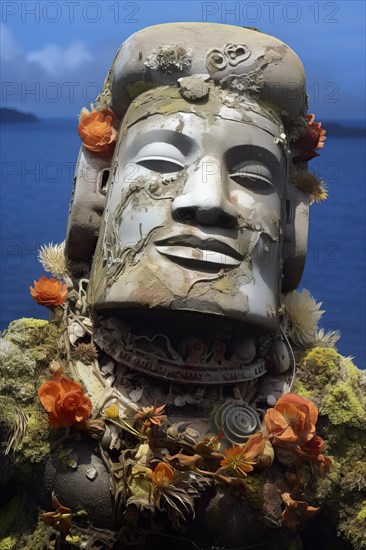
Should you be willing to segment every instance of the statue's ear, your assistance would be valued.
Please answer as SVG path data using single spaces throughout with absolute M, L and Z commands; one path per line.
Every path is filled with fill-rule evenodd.
M 309 218 L 309 196 L 292 185 L 288 184 L 287 188 L 286 211 L 286 221 L 284 234 L 283 265 L 283 272 L 282 291 L 286 292 L 297 289 L 301 279 L 305 263 L 307 249 Z
M 90 152 L 82 146 L 79 153 L 73 183 L 73 188 L 69 210 L 66 237 L 66 255 L 71 259 L 85 259 L 90 260 L 94 252 L 100 228 L 102 216 L 106 201 L 106 192 L 109 176 L 111 163 L 110 159 L 106 160 Z

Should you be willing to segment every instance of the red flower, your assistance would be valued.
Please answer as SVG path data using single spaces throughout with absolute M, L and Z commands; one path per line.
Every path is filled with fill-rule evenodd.
M 320 122 L 315 122 L 315 114 L 308 114 L 306 117 L 308 122 L 308 126 L 304 134 L 292 143 L 291 147 L 297 151 L 299 151 L 299 153 L 294 160 L 299 161 L 308 161 L 317 156 L 319 156 L 315 151 L 324 147 L 326 138 L 325 136 L 326 130 L 323 129 Z
M 330 471 L 332 465 L 332 461 L 327 457 L 320 452 L 323 450 L 324 445 L 324 441 L 319 435 L 314 435 L 312 439 L 306 442 L 304 445 L 295 447 L 295 451 L 297 455 L 304 459 L 309 461 L 315 463 L 321 471 L 326 472 Z
M 70 426 L 84 421 L 88 419 L 91 413 L 92 405 L 88 396 L 84 394 L 83 387 L 79 384 L 70 380 L 66 376 L 62 376 L 46 382 L 41 385 L 38 391 L 39 398 L 44 408 L 48 413 L 51 427 L 56 429 Z
M 34 281 L 34 287 L 30 287 L 30 292 L 33 299 L 39 304 L 48 307 L 53 307 L 61 305 L 65 302 L 67 295 L 67 286 L 60 281 L 54 278 L 49 279 L 43 275 L 38 282 Z

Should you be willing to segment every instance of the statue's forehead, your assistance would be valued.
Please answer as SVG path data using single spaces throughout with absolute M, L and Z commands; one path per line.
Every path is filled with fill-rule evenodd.
M 248 101 L 244 103 L 235 95 L 231 95 L 214 87 L 209 87 L 209 92 L 203 101 L 187 101 L 182 95 L 181 89 L 170 87 L 159 87 L 143 93 L 132 102 L 124 118 L 122 125 L 122 132 L 126 132 L 140 121 L 146 122 L 146 125 L 150 125 L 152 120 L 157 120 L 156 115 L 160 115 L 161 123 L 166 128 L 177 127 L 178 131 L 182 130 L 181 126 L 187 121 L 186 126 L 192 125 L 209 128 L 216 125 L 221 121 L 231 121 L 239 128 L 240 122 L 244 125 L 251 125 L 259 128 L 271 134 L 279 142 L 286 138 L 283 124 L 277 113 L 266 105 Z

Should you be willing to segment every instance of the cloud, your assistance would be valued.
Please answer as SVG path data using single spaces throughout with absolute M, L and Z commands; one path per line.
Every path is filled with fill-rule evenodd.
M 20 54 L 20 50 L 9 28 L 2 23 L 0 25 L 0 56 L 3 61 L 7 62 L 11 62 Z
M 69 71 L 73 71 L 83 66 L 92 60 L 92 56 L 87 49 L 86 45 L 82 42 L 78 41 L 63 49 L 57 45 L 53 44 L 48 44 L 39 50 L 30 52 L 26 55 L 26 60 L 29 62 L 38 62 L 50 75 L 58 75 Z

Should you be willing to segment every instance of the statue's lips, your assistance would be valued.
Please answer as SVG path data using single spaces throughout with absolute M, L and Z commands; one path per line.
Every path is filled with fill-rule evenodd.
M 156 248 L 159 253 L 168 257 L 186 260 L 217 264 L 224 266 L 238 266 L 243 261 L 244 257 L 233 248 L 226 243 L 212 238 L 203 239 L 199 237 L 191 235 L 178 235 L 163 240 L 155 241 Z

